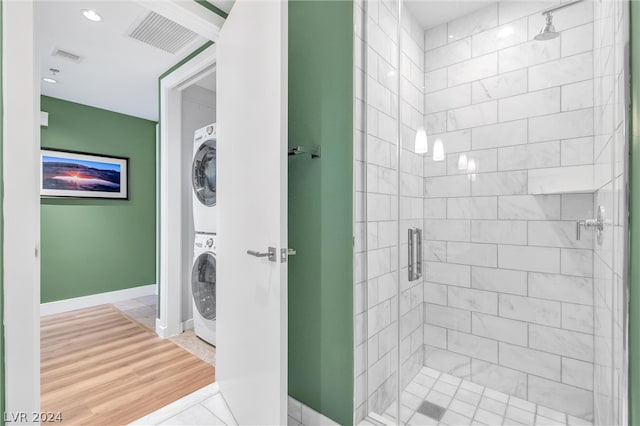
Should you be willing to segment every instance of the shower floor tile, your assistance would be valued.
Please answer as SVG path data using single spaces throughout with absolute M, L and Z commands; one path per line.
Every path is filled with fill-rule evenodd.
M 525 425 L 529 426 L 546 425 L 592 425 L 592 422 L 582 419 L 515 397 L 442 373 L 424 366 L 419 373 L 403 392 L 401 398 L 401 419 L 412 426 L 429 425 L 457 426 L 462 425 Z M 387 410 L 386 418 L 393 418 L 389 414 L 396 412 L 395 404 Z M 390 424 L 396 424 L 392 419 Z

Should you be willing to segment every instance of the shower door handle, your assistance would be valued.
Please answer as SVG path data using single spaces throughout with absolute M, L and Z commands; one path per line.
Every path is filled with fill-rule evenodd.
M 422 230 L 414 227 L 408 229 L 408 281 L 413 281 L 421 278 L 422 274 Z

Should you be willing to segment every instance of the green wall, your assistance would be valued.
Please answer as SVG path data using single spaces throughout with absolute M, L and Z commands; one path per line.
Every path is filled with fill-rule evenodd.
M 353 414 L 353 153 L 353 3 L 349 1 L 297 1 L 289 1 L 289 145 L 321 146 L 322 158 L 312 160 L 308 155 L 289 157 L 289 246 L 297 250 L 297 254 L 289 259 L 289 395 L 341 424 L 353 424 Z
M 150 121 L 83 105 L 43 96 L 41 100 L 41 110 L 49 112 L 49 127 L 41 129 L 41 144 L 43 148 L 54 148 L 125 157 L 129 157 L 129 200 L 49 199 L 41 199 L 41 299 L 42 303 L 147 285 L 156 283 L 156 203 L 156 155 L 155 123 Z
M 630 181 L 630 222 L 629 227 L 630 235 L 629 290 L 629 425 L 640 425 L 640 260 L 640 208 L 640 3 L 631 0 L 630 45 L 631 75 L 631 128 L 629 177 Z

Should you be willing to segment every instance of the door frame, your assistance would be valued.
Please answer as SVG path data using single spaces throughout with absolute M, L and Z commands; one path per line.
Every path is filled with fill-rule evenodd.
M 3 276 L 4 372 L 5 397 L 5 413 L 24 413 L 28 416 L 40 412 L 40 207 L 39 185 L 40 117 L 40 76 L 36 36 L 34 0 L 3 1 L 2 25 L 3 147 L 2 163 L 3 167 L 2 243 L 3 247 L 2 272 Z M 156 1 L 132 0 L 140 3 L 145 7 L 181 24 L 211 41 L 215 41 L 225 19 L 195 1 L 169 0 Z M 161 180 L 158 191 L 161 200 L 173 199 L 174 194 Z M 160 208 L 160 223 L 165 224 L 171 217 L 162 216 L 168 213 Z M 167 158 L 166 152 L 160 149 L 161 158 Z M 166 240 L 166 233 L 161 233 L 161 242 Z M 34 424 L 30 421 L 23 424 Z
M 171 142 L 176 141 L 180 142 L 182 137 L 182 90 L 199 79 L 203 74 L 215 69 L 216 59 L 216 46 L 212 45 L 160 80 L 160 189 L 160 222 L 159 243 L 160 249 L 159 288 L 160 292 L 159 317 L 156 322 L 156 333 L 164 339 L 184 332 L 181 316 L 182 312 L 182 287 L 175 283 L 182 283 L 185 278 L 182 259 L 183 243 L 181 227 L 176 225 L 182 223 L 182 168 L 179 162 L 169 161 L 169 158 L 180 158 L 182 149 L 181 144 Z

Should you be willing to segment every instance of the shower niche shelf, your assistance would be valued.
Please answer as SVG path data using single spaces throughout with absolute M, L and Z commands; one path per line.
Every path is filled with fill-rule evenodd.
M 528 170 L 528 193 L 532 195 L 557 194 L 586 193 L 591 193 L 595 191 L 594 179 L 595 175 L 593 165 L 585 165 L 581 166 L 575 166 L 535 169 Z

